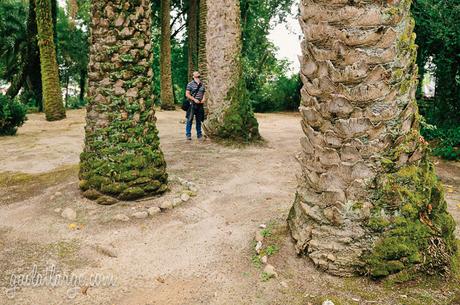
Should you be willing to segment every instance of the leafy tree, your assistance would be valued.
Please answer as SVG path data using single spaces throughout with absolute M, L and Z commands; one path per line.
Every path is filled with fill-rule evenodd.
M 267 99 L 272 93 L 273 86 L 285 86 L 281 81 L 286 79 L 288 65 L 283 61 L 278 60 L 276 56 L 277 48 L 268 38 L 269 32 L 278 24 L 284 21 L 289 12 L 294 0 L 241 0 L 242 14 L 243 44 L 242 57 L 243 55 L 243 66 L 245 82 L 249 92 L 249 97 L 256 111 L 267 111 L 282 110 L 278 101 Z
M 427 123 L 435 126 L 425 125 L 429 128 L 422 128 L 423 135 L 432 140 L 435 145 L 434 153 L 450 159 L 460 159 L 460 137 L 458 133 L 460 105 L 460 26 L 458 20 L 460 20 L 460 0 L 414 0 L 412 11 L 416 23 L 415 30 L 417 37 L 416 42 L 419 46 L 417 60 L 420 78 L 423 79 L 426 63 L 431 62 L 430 66 L 435 76 L 436 87 L 434 99 L 424 99 L 419 93 L 419 102 L 421 113 L 426 119 Z

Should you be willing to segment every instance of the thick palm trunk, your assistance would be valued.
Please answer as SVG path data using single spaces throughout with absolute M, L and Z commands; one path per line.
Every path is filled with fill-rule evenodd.
M 199 0 L 189 0 L 189 4 L 187 22 L 188 49 L 188 79 L 192 79 L 192 73 L 198 69 L 198 4 Z
M 350 275 L 358 272 L 377 277 L 404 271 L 448 272 L 452 254 L 456 251 L 454 236 L 454 221 L 447 212 L 441 185 L 427 156 L 426 142 L 419 136 L 419 119 L 415 97 L 417 81 L 416 51 L 413 19 L 409 15 L 410 1 L 352 1 L 344 2 L 303 0 L 301 6 L 301 24 L 305 35 L 301 74 L 303 82 L 301 111 L 304 136 L 301 140 L 303 151 L 299 158 L 302 168 L 297 194 L 288 221 L 298 252 L 309 256 L 319 268 L 338 275 Z
M 240 13 L 239 1 L 235 0 L 208 0 L 206 49 L 207 55 L 207 71 L 208 89 L 207 94 L 208 100 L 207 105 L 209 114 L 204 126 L 207 135 L 213 138 L 227 139 L 237 141 L 248 141 L 259 139 L 258 125 L 246 96 L 246 90 L 242 76 L 241 55 L 242 40 L 241 36 Z
M 160 58 L 160 71 L 161 77 L 160 81 L 161 85 L 160 93 L 161 107 L 164 110 L 174 110 L 174 99 L 172 78 L 171 59 L 171 38 L 170 15 L 170 0 L 161 0 L 160 10 L 161 14 L 161 34 L 160 47 L 161 51 Z
M 38 43 L 40 51 L 40 59 L 44 108 L 46 119 L 50 121 L 59 120 L 65 118 L 65 109 L 63 103 L 61 89 L 59 81 L 59 76 L 54 39 L 52 15 L 52 4 L 50 0 L 36 0 L 36 15 L 38 34 Z
M 201 79 L 206 86 L 207 84 L 207 73 L 208 69 L 207 64 L 207 51 L 206 47 L 207 37 L 207 16 L 208 8 L 207 0 L 198 0 L 199 4 L 199 11 L 198 13 L 199 17 L 198 28 L 199 26 L 198 39 L 198 69 L 201 75 Z
M 166 166 L 163 154 L 160 149 L 151 86 L 153 73 L 151 68 L 152 54 L 150 23 L 151 10 L 149 0 L 139 0 L 135 6 L 132 1 L 124 0 L 115 2 L 107 0 L 94 0 L 92 6 L 91 41 L 89 71 L 87 118 L 84 151 L 81 155 L 80 172 L 80 188 L 85 191 L 84 195 L 91 199 L 97 199 L 100 204 L 109 204 L 114 202 L 113 198 L 129 200 L 164 192 L 167 188 L 167 179 Z

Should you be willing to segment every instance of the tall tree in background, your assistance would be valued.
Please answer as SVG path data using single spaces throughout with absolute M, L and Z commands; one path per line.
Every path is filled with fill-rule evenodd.
M 334 3 L 305 0 L 301 2 L 301 21 L 305 39 L 302 45 L 301 75 L 304 85 L 302 91 L 302 126 L 305 136 L 301 140 L 303 151 L 299 159 L 303 170 L 294 204 L 289 215 L 288 222 L 299 253 L 306 254 L 322 269 L 337 275 L 350 275 L 358 272 L 379 277 L 403 271 L 408 272 L 448 273 L 456 247 L 454 235 L 455 223 L 447 212 L 442 187 L 428 158 L 426 143 L 419 133 L 419 118 L 415 96 L 417 81 L 416 50 L 413 18 L 409 14 L 410 1 L 360 2 Z
M 38 111 L 43 111 L 43 98 L 41 73 L 40 64 L 40 55 L 37 38 L 38 31 L 37 28 L 35 8 L 35 0 L 30 0 L 29 3 L 28 28 L 29 50 L 29 60 L 26 73 L 28 74 L 26 80 L 28 89 L 32 94 L 32 96 L 35 101 Z
M 259 139 L 258 124 L 255 118 L 248 100 L 245 84 L 242 75 L 241 52 L 242 44 L 240 18 L 240 6 L 238 0 L 207 0 L 206 60 L 208 69 L 207 75 L 208 85 L 207 96 L 208 100 L 207 105 L 209 112 L 208 118 L 204 126 L 207 135 L 212 138 L 218 138 L 244 142 Z
M 161 27 L 160 50 L 161 50 L 160 57 L 160 70 L 161 78 L 160 82 L 161 86 L 160 92 L 161 108 L 164 110 L 175 110 L 174 104 L 173 83 L 172 79 L 171 56 L 171 29 L 170 14 L 171 4 L 170 0 L 161 0 L 160 9 Z
M 198 25 L 199 29 L 198 36 L 198 69 L 201 75 L 202 80 L 207 86 L 207 76 L 208 72 L 207 61 L 207 31 L 208 6 L 207 0 L 198 0 L 199 4 L 199 20 Z
M 65 118 L 65 112 L 59 80 L 59 72 L 57 62 L 53 25 L 52 10 L 52 4 L 50 0 L 36 0 L 36 15 L 38 34 L 38 43 L 40 51 L 40 62 L 43 90 L 43 96 L 44 108 L 46 119 L 50 121 L 59 120 Z
M 198 69 L 198 20 L 199 4 L 199 0 L 189 0 L 189 3 L 187 17 L 187 27 L 188 49 L 188 79 L 192 79 L 192 72 Z
M 166 164 L 160 147 L 153 102 L 152 82 L 151 9 L 149 0 L 132 1 L 124 0 L 115 2 L 104 0 L 93 0 L 92 7 L 88 101 L 85 134 L 85 147 L 80 157 L 80 187 L 87 198 L 94 199 L 101 204 L 113 204 L 117 199 L 130 200 L 149 195 L 162 193 L 167 190 L 167 181 Z

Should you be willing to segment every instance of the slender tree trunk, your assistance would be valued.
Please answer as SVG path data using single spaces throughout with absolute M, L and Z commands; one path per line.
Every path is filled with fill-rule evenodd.
M 130 200 L 167 191 L 167 180 L 166 165 L 163 154 L 160 148 L 153 101 L 153 94 L 151 86 L 153 73 L 151 67 L 152 57 L 151 34 L 151 17 L 150 0 L 141 0 L 136 2 L 125 0 L 115 2 L 106 0 L 93 0 L 92 5 L 91 42 L 89 71 L 87 118 L 87 125 L 85 129 L 85 147 L 80 159 L 80 187 L 87 198 L 96 199 L 99 204 L 112 204 L 118 199 Z
M 51 1 L 49 0 L 36 0 L 36 15 L 38 34 L 38 43 L 40 50 L 40 59 L 42 76 L 43 92 L 44 107 L 46 119 L 50 121 L 59 120 L 65 118 L 65 110 L 62 99 L 62 95 L 59 80 L 59 74 L 56 57 L 56 52 L 53 34 L 53 27 Z
M 456 248 L 454 235 L 455 223 L 447 211 L 441 185 L 427 156 L 427 145 L 419 133 L 419 118 L 415 96 L 417 83 L 416 50 L 413 20 L 409 14 L 410 1 L 352 1 L 344 2 L 304 0 L 301 4 L 301 23 L 305 38 L 302 46 L 301 77 L 303 81 L 301 111 L 304 136 L 301 140 L 303 150 L 299 158 L 302 170 L 295 201 L 287 219 L 299 253 L 308 255 L 318 267 L 330 273 L 338 275 L 367 274 L 378 277 L 400 272 L 413 273 L 420 271 L 435 273 L 448 272 Z
M 258 125 L 248 101 L 244 81 L 242 77 L 241 55 L 242 41 L 241 34 L 239 1 L 235 0 L 208 0 L 207 25 L 207 40 L 206 44 L 208 75 L 207 74 L 208 86 L 207 95 L 208 99 L 207 103 L 209 114 L 204 126 L 207 135 L 212 138 L 219 138 L 244 142 L 259 139 Z
M 190 0 L 189 5 L 187 21 L 188 43 L 188 79 L 192 79 L 192 73 L 198 69 L 198 15 L 199 7 L 198 0 Z
M 171 56 L 171 38 L 170 15 L 170 0 L 161 0 L 160 10 L 161 14 L 160 16 L 161 20 L 161 33 L 160 48 L 161 52 L 160 57 L 160 75 L 161 73 L 160 83 L 161 87 L 160 92 L 161 108 L 164 110 L 175 110 L 174 102 L 173 85 L 172 79 Z
M 83 101 L 85 96 L 85 89 L 87 76 L 87 72 L 85 69 L 81 69 L 83 70 L 80 70 L 80 80 L 79 84 L 80 88 L 79 99 L 81 101 Z
M 29 63 L 27 69 L 27 78 L 30 85 L 29 89 L 33 92 L 37 107 L 40 112 L 43 111 L 43 100 L 42 85 L 40 65 L 40 54 L 38 45 L 37 36 L 38 32 L 37 27 L 35 9 L 35 1 L 31 0 L 29 3 L 28 35 L 28 47 L 30 48 L 29 55 Z

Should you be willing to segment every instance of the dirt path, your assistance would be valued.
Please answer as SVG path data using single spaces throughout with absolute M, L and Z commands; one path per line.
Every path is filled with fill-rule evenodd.
M 157 114 L 162 146 L 168 165 L 168 171 L 172 177 L 171 192 L 164 197 L 110 207 L 99 206 L 81 197 L 76 176 L 78 157 L 83 141 L 84 111 L 69 111 L 69 118 L 63 122 L 47 123 L 38 115 L 30 115 L 29 120 L 16 137 L 0 139 L 0 194 L 5 198 L 0 203 L 0 304 L 215 304 L 316 304 L 327 297 L 336 300 L 336 304 L 364 304 L 368 301 L 374 301 L 378 304 L 402 304 L 411 299 L 418 300 L 423 296 L 432 304 L 452 298 L 457 291 L 435 290 L 425 297 L 425 289 L 389 290 L 383 285 L 363 279 L 340 279 L 326 275 L 316 270 L 306 259 L 296 258 L 284 224 L 296 188 L 296 173 L 300 170 L 294 157 L 300 148 L 298 140 L 301 133 L 298 114 L 280 114 L 258 115 L 261 133 L 267 141 L 266 145 L 239 149 L 221 146 L 208 142 L 185 142 L 181 123 L 183 112 L 161 112 Z M 12 276 L 29 273 L 35 263 L 44 275 L 44 268 L 54 265 L 58 268 L 55 274 L 78 273 L 85 281 L 92 274 L 112 276 L 115 281 L 114 287 L 86 287 L 85 283 L 73 290 L 66 285 L 17 288 L 13 299 L 7 298 L 7 293 L 11 296 Z M 280 251 L 268 259 L 277 269 L 279 277 L 265 282 L 261 276 L 261 271 L 252 260 L 254 234 L 262 223 L 273 223 L 272 236 L 268 239 Z M 113 221 L 114 215 L 121 213 L 128 215 L 179 196 L 185 189 L 174 177 L 179 177 L 195 183 L 198 188 L 197 196 L 180 206 L 151 218 L 131 220 L 127 222 Z M 460 219 L 458 210 L 460 165 L 439 161 L 439 170 L 448 185 L 448 193 L 451 209 L 456 218 Z M 69 221 L 60 216 L 62 209 L 69 207 L 77 212 L 77 220 Z M 28 173 L 20 175 L 11 172 Z

